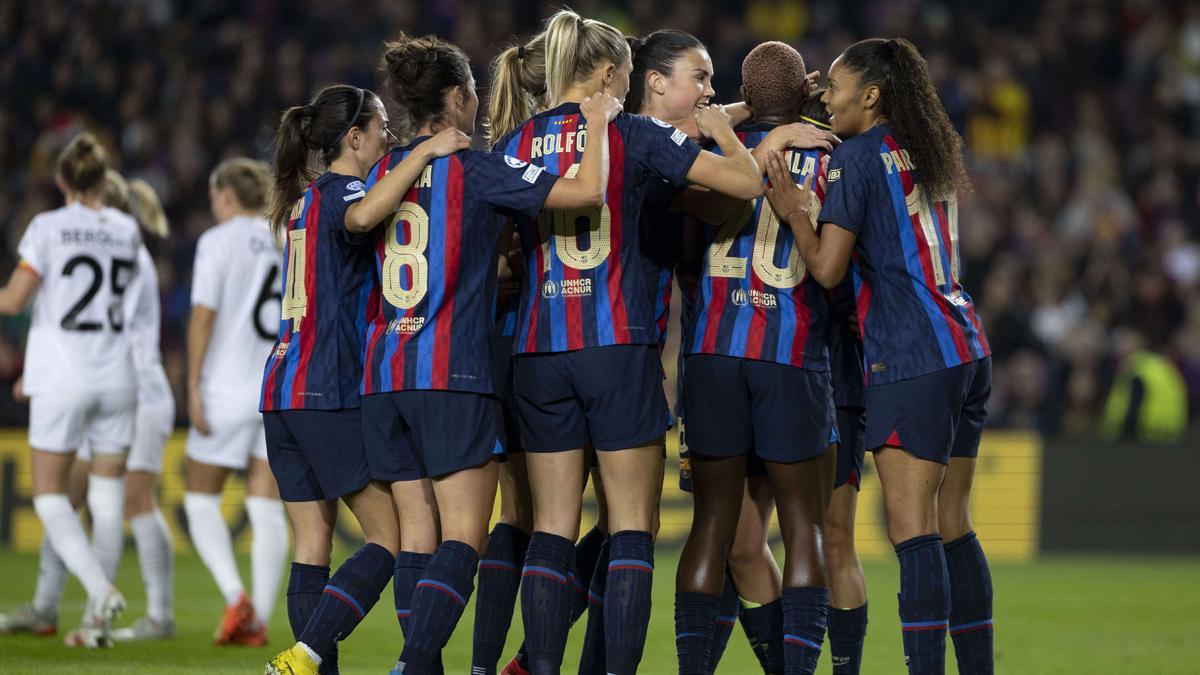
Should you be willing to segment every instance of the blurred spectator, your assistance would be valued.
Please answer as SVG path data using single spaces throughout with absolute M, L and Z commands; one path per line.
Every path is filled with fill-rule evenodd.
M 783 39 L 799 47 L 810 68 L 827 72 L 831 62 L 849 42 L 875 34 L 904 35 L 921 47 L 951 119 L 966 139 L 974 191 L 961 197 L 960 218 L 964 284 L 977 300 L 995 351 L 995 392 L 991 404 L 992 424 L 1092 436 L 1101 428 L 1106 402 L 1133 395 L 1139 365 L 1121 350 L 1117 338 L 1135 327 L 1157 346 L 1154 363 L 1179 373 L 1193 412 L 1200 397 L 1200 7 L 1181 0 L 1067 0 L 970 3 L 904 0 L 734 0 L 579 0 L 575 9 L 634 33 L 672 27 L 695 32 L 712 50 L 718 101 L 736 100 L 741 59 L 759 40 Z M 517 36 L 530 36 L 558 4 L 541 0 L 366 0 L 347 8 L 317 0 L 283 3 L 225 0 L 183 3 L 160 0 L 44 0 L 34 3 L 0 0 L 0 90 L 9 94 L 0 113 L 0 212 L 0 275 L 14 267 L 16 243 L 33 213 L 59 205 L 52 175 L 54 156 L 71 136 L 87 127 L 119 153 L 124 174 L 145 178 L 159 190 L 174 226 L 172 237 L 154 250 L 162 287 L 165 364 L 174 383 L 183 382 L 183 336 L 195 239 L 214 223 L 207 204 L 207 173 L 222 158 L 241 154 L 267 159 L 280 111 L 334 80 L 372 87 L 381 42 L 399 32 L 436 32 L 459 43 L 473 59 L 483 99 L 491 57 Z M 28 316 L 0 323 L 0 425 L 25 424 L 25 410 L 10 399 L 11 383 L 19 376 Z

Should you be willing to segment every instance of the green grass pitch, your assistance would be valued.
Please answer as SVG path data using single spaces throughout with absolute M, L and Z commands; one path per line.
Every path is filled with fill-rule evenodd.
M 1019 674 L 1200 673 L 1200 592 L 1200 560 L 1063 557 L 1028 563 L 994 563 L 997 672 Z M 269 656 L 291 644 L 282 592 L 271 625 L 271 645 L 264 648 L 216 648 L 209 639 L 220 615 L 221 603 L 214 584 L 195 555 L 182 555 L 177 559 L 175 607 L 178 635 L 173 641 L 120 645 L 110 651 L 88 652 L 63 648 L 59 639 L 0 635 L 0 673 L 84 673 L 128 675 L 132 673 L 260 673 Z M 871 604 L 870 626 L 865 649 L 864 674 L 903 673 L 895 595 L 898 581 L 895 562 L 882 560 L 865 562 Z M 364 623 L 342 646 L 342 673 L 387 673 L 402 646 L 389 589 Z M 655 675 L 675 673 L 672 600 L 676 553 L 662 552 L 658 559 L 652 623 L 641 672 Z M 0 606 L 6 609 L 31 597 L 37 567 L 34 554 L 0 553 Z M 444 657 L 448 673 L 468 673 L 473 607 L 469 607 Z M 720 665 L 720 674 L 750 675 L 759 671 L 739 626 Z M 144 605 L 135 555 L 130 550 L 123 561 L 119 581 L 131 603 L 123 624 L 140 616 Z M 74 627 L 83 606 L 83 590 L 72 580 L 63 609 L 59 632 Z M 573 630 L 563 673 L 573 673 L 583 632 L 581 623 Z M 520 638 L 518 618 L 510 635 L 510 652 Z M 828 657 L 823 655 L 819 672 L 829 673 Z M 244 578 L 248 577 L 247 560 L 242 559 Z

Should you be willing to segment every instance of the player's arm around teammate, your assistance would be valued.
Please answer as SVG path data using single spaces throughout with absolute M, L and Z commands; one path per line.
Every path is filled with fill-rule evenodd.
M 371 608 L 391 577 L 400 537 L 397 516 L 386 484 L 370 480 L 362 439 L 359 398 L 362 376 L 362 331 L 374 282 L 370 251 L 362 222 L 354 222 L 347 213 L 367 195 L 363 181 L 369 168 L 383 155 L 388 143 L 386 111 L 375 93 L 354 86 L 334 85 L 321 90 L 311 102 L 285 111 L 277 133 L 274 192 L 269 217 L 272 229 L 284 239 L 282 309 L 277 340 L 266 361 L 261 400 L 271 470 L 277 480 L 295 535 L 295 558 L 289 583 L 288 613 L 297 644 L 274 658 L 266 672 L 307 673 L 336 670 L 336 642 L 349 634 Z M 346 501 L 362 528 L 367 543 L 341 565 L 331 578 L 329 567 L 338 500 Z M 443 155 L 463 146 L 454 137 L 424 149 L 398 170 L 388 183 L 415 179 L 433 146 Z M 308 164 L 312 155 L 320 156 L 325 172 L 315 173 Z
M 777 181 L 784 168 L 778 156 L 769 160 L 770 202 L 795 232 L 800 253 L 821 284 L 831 288 L 845 275 L 852 248 L 860 259 L 852 266 L 868 373 L 866 448 L 873 451 L 884 492 L 889 534 L 901 565 L 900 614 L 909 669 L 911 673 L 944 672 L 946 627 L 954 637 L 960 672 L 992 671 L 991 585 L 986 558 L 971 528 L 968 501 L 990 388 L 990 348 L 969 295 L 959 283 L 957 192 L 968 186 L 959 139 L 937 97 L 925 61 L 913 45 L 902 39 L 871 39 L 851 45 L 831 66 L 826 100 L 835 134 L 849 139 L 838 148 L 830 163 L 819 235 L 808 226 L 808 186 L 798 189 Z
M 492 379 L 489 345 L 492 330 L 491 297 L 495 288 L 496 242 L 505 221 L 496 212 L 510 211 L 532 217 L 545 208 L 594 208 L 603 202 L 608 176 L 608 141 L 603 135 L 587 148 L 578 175 L 566 180 L 504 154 L 466 151 L 432 163 L 375 245 L 380 309 L 368 328 L 364 380 L 364 430 L 372 476 L 390 480 L 402 518 L 402 558 L 416 554 L 409 535 L 423 529 L 440 542 L 429 559 L 406 607 L 398 584 L 398 612 L 409 614 L 402 624 L 407 638 L 398 668 L 407 673 L 431 672 L 470 595 L 479 555 L 484 551 L 497 482 L 496 453 L 501 452 L 502 418 Z M 417 124 L 418 140 L 446 127 L 473 130 L 479 104 L 468 60 L 459 48 L 433 37 L 402 37 L 388 45 L 382 64 L 386 90 Z M 596 129 L 603 129 L 621 108 L 614 98 L 597 95 L 584 103 L 583 112 Z M 376 178 L 409 151 L 409 145 L 395 149 L 370 174 Z M 428 523 L 410 523 L 412 515 L 425 513 Z

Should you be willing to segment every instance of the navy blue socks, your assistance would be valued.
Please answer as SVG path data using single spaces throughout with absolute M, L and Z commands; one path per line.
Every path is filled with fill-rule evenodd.
M 330 567 L 293 562 L 287 588 L 287 609 L 289 622 L 294 638 L 298 640 L 323 595 L 324 588 L 329 579 Z M 337 649 L 336 642 L 328 657 L 324 657 L 320 668 L 321 673 L 337 672 Z
M 712 657 L 712 649 L 718 613 L 721 602 L 720 596 L 691 592 L 677 592 L 675 596 L 675 630 L 676 648 L 680 675 L 707 675 L 713 672 Z
M 867 604 L 853 609 L 842 609 L 830 608 L 828 618 L 828 635 L 830 646 L 830 652 L 834 675 L 859 675 L 861 666 L 863 645 L 865 638 L 868 620 Z
M 944 545 L 950 584 L 951 608 L 949 619 L 949 631 L 953 641 L 959 670 L 962 675 L 990 675 L 994 672 L 993 649 L 992 601 L 993 592 L 988 562 L 974 532 L 969 533 Z
M 772 675 L 783 672 L 784 668 L 783 625 L 782 601 L 778 599 L 769 603 L 755 607 L 741 609 L 740 620 L 751 647 L 764 673 Z
M 521 579 L 521 569 L 524 562 L 530 539 L 529 535 L 517 528 L 504 523 L 497 523 L 490 534 L 487 547 L 479 564 L 475 619 L 473 636 L 472 675 L 494 675 L 498 661 L 502 658 L 504 645 L 510 628 Z
M 606 537 L 602 542 L 598 551 L 588 592 L 588 612 L 585 636 L 580 658 L 579 675 L 606 675 L 605 661 L 604 608 L 608 577 L 607 571 L 611 552 L 611 540 Z
M 610 536 L 610 559 L 607 570 L 608 577 L 604 605 L 606 671 L 611 675 L 631 675 L 636 672 L 644 647 L 651 609 L 653 572 L 653 537 L 649 531 L 621 531 Z
M 324 660 L 332 655 L 336 642 L 348 636 L 374 605 L 392 573 L 395 559 L 388 550 L 375 544 L 368 543 L 345 561 L 324 588 L 322 596 L 298 639 Z
M 569 630 L 574 591 L 568 576 L 571 569 L 575 550 L 574 543 L 564 537 L 544 532 L 533 532 L 522 573 L 521 600 L 524 628 L 530 671 L 534 675 L 550 674 L 557 675 L 560 669 Z
M 450 638 L 473 591 L 473 582 L 479 558 L 473 548 L 464 542 L 450 540 L 441 543 L 426 566 L 424 575 L 416 585 L 411 604 L 410 633 L 406 640 L 398 668 L 401 672 L 422 675 L 438 670 L 438 656 Z
M 785 669 L 786 675 L 811 675 L 815 672 L 825 634 L 829 599 L 828 589 L 820 587 L 790 587 L 783 589 L 781 598 L 783 610 Z
M 932 534 L 912 538 L 897 545 L 895 549 L 900 565 L 899 612 L 903 636 L 904 651 L 910 675 L 929 673 L 945 673 L 945 641 L 950 609 L 950 592 L 946 556 L 940 535 Z
M 724 585 L 717 616 L 714 637 L 709 664 L 711 672 L 715 672 L 736 624 L 740 607 L 740 601 L 733 583 L 732 577 L 727 566 Z

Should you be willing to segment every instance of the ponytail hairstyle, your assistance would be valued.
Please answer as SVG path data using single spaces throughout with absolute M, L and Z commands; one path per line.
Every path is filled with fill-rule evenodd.
M 318 167 L 322 164 L 326 167 L 341 154 L 341 141 L 351 129 L 365 127 L 382 111 L 382 104 L 374 92 L 349 85 L 331 85 L 321 90 L 308 105 L 289 107 L 282 115 L 275 139 L 274 182 L 268 215 L 272 230 L 277 235 L 286 227 L 293 207 L 303 194 L 308 183 L 318 177 Z
M 933 84 L 926 61 L 912 43 L 902 38 L 885 39 L 874 38 L 854 43 L 840 56 L 843 64 L 858 75 L 861 86 L 875 85 L 879 87 L 882 100 L 882 112 L 911 156 L 923 183 L 933 199 L 947 199 L 958 191 L 971 189 L 962 154 L 962 140 L 952 125 Z
M 270 192 L 270 167 L 265 162 L 246 158 L 233 158 L 222 162 L 210 173 L 210 186 L 219 190 L 227 188 L 231 189 L 239 205 L 242 209 L 256 213 L 261 213 L 265 210 Z
M 769 41 L 758 45 L 744 58 L 742 65 L 742 93 L 753 107 L 756 115 L 784 116 L 789 117 L 796 114 L 808 99 L 805 63 L 800 53 L 793 47 L 783 42 Z
M 385 42 L 385 50 L 379 66 L 385 92 L 406 114 L 414 127 L 418 128 L 430 122 L 441 122 L 445 113 L 445 91 L 458 85 L 465 91 L 470 84 L 472 76 L 469 59 L 459 47 L 432 35 L 416 38 L 401 33 L 397 40 Z
M 546 92 L 545 34 L 540 34 L 523 45 L 511 46 L 502 51 L 493 62 L 488 113 L 485 123 L 489 145 L 493 144 L 536 113 L 543 105 Z
M 693 49 L 705 49 L 703 43 L 691 34 L 673 29 L 663 29 L 654 32 L 644 38 L 628 37 L 628 43 L 631 49 L 633 66 L 630 78 L 630 88 L 625 100 L 625 109 L 635 113 L 640 113 L 646 103 L 646 76 L 651 71 L 656 71 L 666 77 L 672 77 L 675 61 L 686 52 Z
M 76 192 L 87 192 L 103 186 L 109 164 L 106 152 L 93 135 L 84 131 L 72 139 L 59 155 L 56 170 L 58 175 L 70 190 Z
M 800 108 L 800 121 L 817 127 L 826 130 L 831 130 L 831 124 L 830 115 L 825 105 L 821 100 L 826 91 L 823 87 L 815 90 L 810 93 Z
M 588 77 L 603 63 L 610 62 L 620 67 L 631 56 L 630 47 L 622 33 L 608 24 L 596 20 L 584 19 L 574 12 L 563 8 L 549 19 L 545 31 L 546 99 L 551 105 L 560 102 L 563 95 L 572 84 Z
M 164 239 L 169 233 L 169 229 L 165 213 L 157 193 L 149 183 L 141 179 L 135 179 L 127 182 L 119 172 L 110 168 L 105 173 L 105 193 L 103 199 L 105 205 L 127 213 L 135 219 L 143 231 Z

